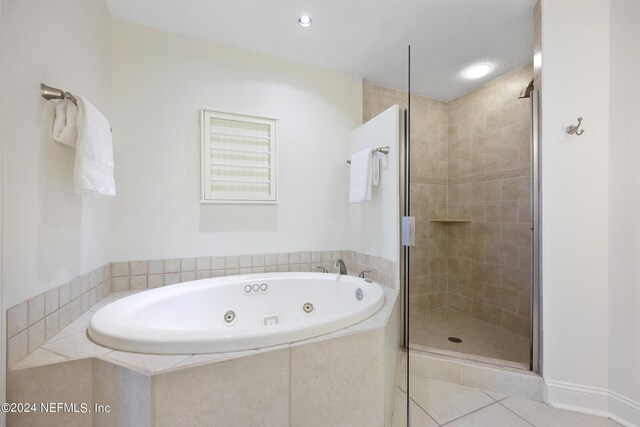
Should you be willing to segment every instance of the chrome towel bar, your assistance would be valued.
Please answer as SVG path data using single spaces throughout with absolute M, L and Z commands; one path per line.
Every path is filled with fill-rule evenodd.
M 47 100 L 56 99 L 70 99 L 77 107 L 77 100 L 70 92 L 66 92 L 56 88 L 41 83 L 40 90 L 41 96 Z
M 77 100 L 70 92 L 66 92 L 56 88 L 51 87 L 42 83 L 41 82 L 40 90 L 41 96 L 47 100 L 56 99 L 68 99 L 73 102 L 77 106 L 78 104 Z M 112 133 L 112 128 L 110 128 L 110 129 Z
M 385 155 L 389 153 L 389 146 L 385 146 L 383 147 L 379 147 L 374 150 L 378 152 L 384 154 L 386 154 Z M 351 160 L 347 160 L 347 163 L 350 164 L 351 164 Z

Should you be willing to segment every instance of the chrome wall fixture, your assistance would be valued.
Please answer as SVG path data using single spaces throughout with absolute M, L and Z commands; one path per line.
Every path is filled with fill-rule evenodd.
M 40 90 L 41 96 L 47 100 L 56 99 L 70 99 L 77 107 L 77 100 L 70 92 L 66 92 L 56 88 L 41 83 Z
M 566 128 L 566 132 L 571 135 L 574 134 L 578 136 L 582 135 L 585 131 L 584 129 L 580 130 L 579 129 L 581 125 L 583 118 L 579 116 L 577 126 L 571 125 Z
M 385 155 L 389 153 L 389 146 L 384 146 L 386 147 L 379 147 L 374 150 L 378 152 L 384 154 L 386 154 Z M 351 164 L 351 160 L 347 160 L 347 163 L 350 164 Z
M 534 89 L 534 80 L 532 79 L 528 85 L 528 86 L 522 89 L 518 97 L 518 99 L 530 98 L 532 93 Z

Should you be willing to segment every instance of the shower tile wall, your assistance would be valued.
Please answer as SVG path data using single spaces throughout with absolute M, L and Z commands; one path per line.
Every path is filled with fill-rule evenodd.
M 447 103 L 421 96 L 412 96 L 411 113 L 411 158 L 410 181 L 411 193 L 410 204 L 411 213 L 416 219 L 416 246 L 410 257 L 410 275 L 412 294 L 410 298 L 410 312 L 415 313 L 421 311 L 445 307 L 447 303 L 447 277 L 448 273 L 447 250 L 447 226 L 430 220 L 445 218 L 447 214 L 447 187 L 448 161 L 447 126 Z
M 531 228 L 530 183 L 530 108 L 528 99 L 517 99 L 520 90 L 527 86 L 532 77 L 532 65 L 527 65 L 502 76 L 449 103 L 449 136 L 448 214 L 449 218 L 469 220 L 473 222 L 448 225 L 448 252 L 449 258 L 448 303 L 450 307 L 525 337 L 529 337 L 530 321 Z
M 411 212 L 416 218 L 417 231 L 416 244 L 410 258 L 411 291 L 410 302 L 410 312 L 414 313 L 425 310 L 445 307 L 447 303 L 447 276 L 448 272 L 447 251 L 447 232 L 446 225 L 428 221 L 432 219 L 444 218 L 447 214 L 447 188 L 448 162 L 447 119 L 447 103 L 429 98 L 412 95 L 411 138 L 411 168 L 410 172 L 411 188 Z M 407 96 L 406 92 L 365 83 L 363 87 L 363 121 L 365 122 L 396 104 L 403 108 L 407 107 Z
M 504 75 L 449 103 L 412 94 L 411 141 L 411 212 L 416 218 L 417 239 L 410 258 L 410 311 L 415 313 L 446 307 L 457 310 L 525 337 L 529 337 L 530 313 L 530 167 L 530 122 L 529 101 L 516 99 L 519 93 L 531 80 L 532 66 L 527 65 Z M 363 120 L 368 120 L 395 104 L 406 107 L 406 92 L 364 83 L 363 89 Z M 471 223 L 437 223 L 432 219 L 470 219 Z

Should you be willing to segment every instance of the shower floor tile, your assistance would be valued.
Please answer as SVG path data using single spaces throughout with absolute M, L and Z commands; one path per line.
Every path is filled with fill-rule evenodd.
M 530 344 L 529 340 L 498 327 L 447 307 L 413 314 L 410 319 L 410 340 L 411 348 L 435 351 L 440 350 L 467 354 L 487 358 L 528 365 L 529 361 Z M 462 343 L 455 343 L 448 340 L 449 337 L 456 337 L 461 339 Z

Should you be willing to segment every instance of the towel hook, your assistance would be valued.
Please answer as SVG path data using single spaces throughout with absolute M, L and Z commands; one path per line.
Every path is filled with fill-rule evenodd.
M 572 134 L 574 134 L 578 136 L 582 135 L 585 131 L 584 129 L 580 130 L 579 129 L 581 125 L 583 119 L 584 118 L 580 117 L 576 120 L 578 120 L 578 125 L 576 126 L 571 125 L 566 128 L 566 132 L 571 135 Z

